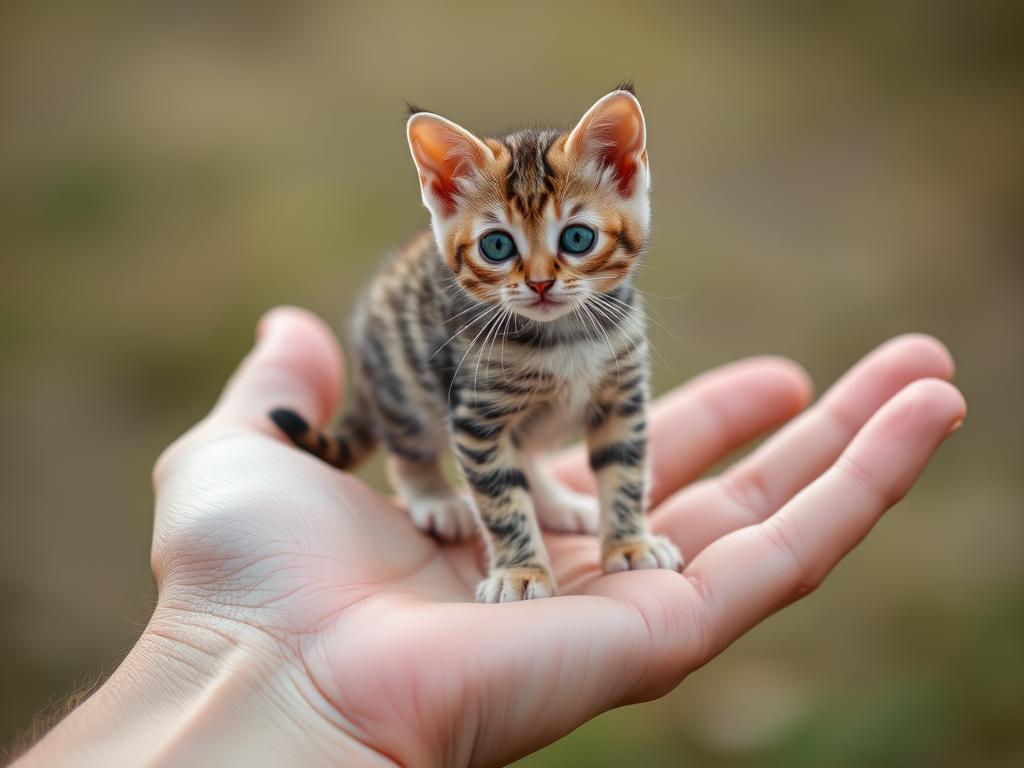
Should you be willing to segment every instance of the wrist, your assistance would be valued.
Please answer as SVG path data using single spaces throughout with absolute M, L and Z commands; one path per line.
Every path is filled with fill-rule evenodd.
M 108 680 L 21 759 L 18 765 L 51 764 L 206 764 L 387 765 L 391 762 L 359 741 L 331 705 L 323 699 L 298 659 L 267 632 L 247 624 L 171 605 L 163 599 L 137 642 Z

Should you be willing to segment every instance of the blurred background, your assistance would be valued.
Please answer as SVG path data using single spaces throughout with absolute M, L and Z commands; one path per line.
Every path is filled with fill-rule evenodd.
M 150 466 L 162 448 L 203 414 L 252 340 L 255 320 L 269 306 L 285 302 L 309 306 L 342 330 L 351 304 L 379 257 L 427 222 L 404 137 L 404 100 L 426 105 L 483 134 L 539 121 L 567 125 L 623 78 L 633 77 L 648 116 L 655 234 L 640 286 L 653 294 L 658 391 L 720 363 L 756 353 L 786 354 L 805 364 L 821 389 L 868 349 L 900 331 L 932 332 L 952 348 L 971 414 L 910 495 L 816 595 L 767 622 L 663 700 L 606 714 L 520 766 L 699 766 L 1024 765 L 1024 205 L 1024 4 L 947 0 L 835 2 L 621 3 L 174 2 L 32 0 L 0 5 L 0 609 L 0 743 L 9 744 L 40 709 L 109 671 L 143 628 L 155 599 L 148 564 L 151 517 Z M 380 483 L 378 463 L 366 475 Z

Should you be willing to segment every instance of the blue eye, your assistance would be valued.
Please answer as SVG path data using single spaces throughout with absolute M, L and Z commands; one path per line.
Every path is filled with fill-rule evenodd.
M 560 237 L 560 248 L 563 252 L 576 255 L 583 254 L 590 250 L 594 243 L 596 238 L 596 234 L 594 230 L 589 227 L 582 225 L 570 225 L 563 230 Z
M 492 231 L 483 236 L 479 242 L 479 249 L 482 255 L 487 259 L 494 262 L 502 262 L 516 255 L 517 251 L 512 237 L 504 231 Z

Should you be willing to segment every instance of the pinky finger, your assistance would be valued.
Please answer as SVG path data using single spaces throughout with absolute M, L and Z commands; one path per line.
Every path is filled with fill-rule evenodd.
M 730 533 L 705 549 L 684 572 L 703 597 L 708 658 L 716 654 L 744 632 L 780 608 L 814 590 L 841 559 L 864 538 L 885 511 L 904 497 L 940 444 L 964 417 L 966 406 L 960 393 L 951 384 L 936 380 L 921 380 L 906 387 L 881 408 L 857 435 L 835 464 L 765 522 Z

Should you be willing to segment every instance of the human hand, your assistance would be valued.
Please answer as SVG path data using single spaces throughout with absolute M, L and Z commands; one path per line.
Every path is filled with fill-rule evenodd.
M 269 761 L 481 765 L 501 764 L 548 744 L 604 710 L 664 694 L 766 616 L 813 590 L 884 512 L 907 491 L 939 444 L 964 416 L 964 400 L 949 383 L 953 365 L 944 347 L 925 336 L 898 337 L 866 357 L 818 402 L 747 457 L 717 477 L 692 483 L 708 466 L 802 410 L 811 395 L 806 376 L 795 364 L 775 358 L 756 358 L 714 370 L 663 397 L 651 408 L 652 528 L 673 538 L 689 563 L 682 575 L 661 569 L 602 575 L 596 538 L 580 535 L 545 535 L 561 594 L 556 598 L 497 605 L 472 602 L 484 566 L 479 542 L 443 547 L 417 529 L 393 500 L 286 444 L 264 414 L 280 404 L 327 420 L 341 389 L 341 357 L 335 340 L 320 320 L 300 310 L 278 308 L 263 318 L 258 346 L 240 367 L 211 414 L 164 453 L 155 470 L 157 504 L 152 560 L 161 597 L 141 641 L 142 658 L 106 685 L 131 687 L 155 660 L 181 704 L 164 706 L 167 721 L 186 722 L 161 742 L 163 757 Z M 591 484 L 581 451 L 570 451 L 555 461 L 563 481 L 585 490 Z

